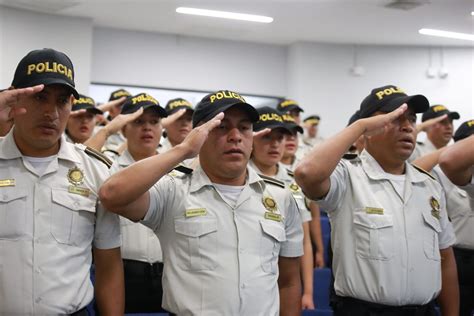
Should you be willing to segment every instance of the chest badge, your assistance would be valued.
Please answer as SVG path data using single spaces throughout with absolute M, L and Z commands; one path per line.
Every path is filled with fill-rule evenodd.
M 440 217 L 440 206 L 439 202 L 436 198 L 432 197 L 430 199 L 430 205 L 432 209 L 431 212 L 432 216 L 438 219 L 439 221 Z
M 77 167 L 75 167 L 70 169 L 69 170 L 67 176 L 68 179 L 71 184 L 77 186 L 81 185 L 84 181 L 84 175 L 82 170 Z
M 282 220 L 282 215 L 277 213 L 277 206 L 276 202 L 272 197 L 266 196 L 267 197 L 263 197 L 262 201 L 264 206 L 268 211 L 269 212 L 265 212 L 264 218 L 267 219 L 279 222 L 283 221 Z

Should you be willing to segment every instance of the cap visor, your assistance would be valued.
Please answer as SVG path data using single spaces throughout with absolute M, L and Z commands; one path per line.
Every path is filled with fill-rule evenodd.
M 265 129 L 268 128 L 272 130 L 277 129 L 279 128 L 284 130 L 286 132 L 291 134 L 292 132 L 292 130 L 284 123 L 275 123 L 277 122 L 266 125 L 268 124 L 255 124 L 254 127 L 254 131 L 260 131 Z
M 413 109 L 415 113 L 421 113 L 426 112 L 429 108 L 429 102 L 425 96 L 421 95 L 416 95 L 412 96 L 404 96 L 397 98 L 395 98 L 389 102 L 379 110 L 385 112 L 390 112 L 396 109 L 402 105 L 406 103 L 409 108 Z
M 186 109 L 186 112 L 188 112 L 188 111 L 192 113 L 194 113 L 194 109 L 187 107 L 176 107 L 169 111 L 167 111 L 168 115 L 174 114 L 175 113 L 179 111 L 179 110 Z
M 148 104 L 143 106 L 144 111 L 148 109 L 151 109 L 157 112 L 160 116 L 161 117 L 167 117 L 168 115 L 168 114 L 165 109 L 164 110 L 161 106 L 153 104 Z
M 65 86 L 69 88 L 76 99 L 79 99 L 79 94 L 75 88 L 75 87 L 68 83 L 64 80 L 59 78 L 48 78 L 46 79 L 41 79 L 34 81 L 30 82 L 29 85 L 31 87 L 41 84 L 44 84 L 45 86 L 52 85 L 56 84 Z M 23 87 L 15 87 L 18 88 L 26 88 L 22 86 Z
M 449 112 L 448 117 L 453 120 L 456 120 L 460 118 L 460 116 L 458 112 Z

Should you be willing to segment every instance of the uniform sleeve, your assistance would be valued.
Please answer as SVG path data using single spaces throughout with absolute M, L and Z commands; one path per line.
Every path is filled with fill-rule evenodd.
M 280 256 L 285 257 L 298 257 L 303 255 L 303 229 L 300 212 L 299 213 L 298 207 L 295 200 L 292 195 L 289 195 L 286 218 L 285 223 L 286 241 L 282 243 L 280 251 Z
M 95 248 L 102 249 L 111 249 L 116 248 L 121 246 L 120 221 L 119 216 L 113 213 L 109 212 L 105 210 L 99 201 L 97 208 L 96 224 L 95 231 L 94 240 L 93 244 Z
M 448 218 L 446 207 L 446 203 L 445 192 L 443 188 L 443 193 L 441 197 L 441 204 L 440 221 L 441 231 L 438 235 L 439 248 L 442 250 L 447 248 L 453 245 L 456 241 L 454 231 L 451 223 Z
M 172 208 L 172 201 L 174 201 L 176 193 L 176 184 L 174 179 L 170 176 L 166 176 L 159 180 L 149 191 L 150 197 L 150 201 L 148 210 L 144 218 L 141 223 L 154 231 L 158 231 L 163 221 L 165 210 Z
M 342 199 L 346 191 L 349 174 L 347 168 L 348 168 L 345 161 L 341 160 L 336 168 L 330 177 L 330 187 L 328 192 L 326 196 L 321 200 L 317 201 L 321 208 L 328 213 L 338 209 L 338 206 Z
M 471 199 L 474 199 L 474 165 L 471 169 L 473 175 L 471 178 L 471 182 L 465 186 L 459 186 L 459 188 L 467 192 L 467 193 Z

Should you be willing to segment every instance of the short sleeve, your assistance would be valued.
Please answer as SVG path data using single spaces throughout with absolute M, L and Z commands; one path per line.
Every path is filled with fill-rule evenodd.
M 303 229 L 301 217 L 299 209 L 293 196 L 289 194 L 285 224 L 286 240 L 282 243 L 280 251 L 280 256 L 285 257 L 298 257 L 303 255 Z
M 111 249 L 116 248 L 121 246 L 120 221 L 119 216 L 113 213 L 109 212 L 105 210 L 99 201 L 96 212 L 96 222 L 95 229 L 94 240 L 93 244 L 95 248 L 102 249 Z
M 170 176 L 166 176 L 159 180 L 149 191 L 150 201 L 148 210 L 145 215 L 141 223 L 154 231 L 158 231 L 163 221 L 165 211 L 172 208 L 172 202 L 174 201 L 176 194 L 176 184 L 174 179 Z
M 320 206 L 325 211 L 329 213 L 337 209 L 346 191 L 349 175 L 345 161 L 341 160 L 333 172 L 330 177 L 330 187 L 328 192 L 326 196 L 321 200 L 317 201 Z
M 439 244 L 439 249 L 445 249 L 453 245 L 456 241 L 454 231 L 451 223 L 448 218 L 446 207 L 445 191 L 443 189 L 443 193 L 441 199 L 441 204 L 440 221 L 441 231 L 438 238 Z

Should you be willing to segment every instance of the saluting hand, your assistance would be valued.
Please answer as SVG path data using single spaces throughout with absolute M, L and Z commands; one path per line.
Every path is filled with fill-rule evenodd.
M 162 120 L 162 124 L 163 128 L 166 128 L 181 117 L 181 116 L 185 114 L 186 110 L 187 109 L 181 109 L 163 119 Z
M 127 98 L 124 96 L 120 98 L 97 106 L 97 108 L 103 112 L 106 112 L 115 107 L 123 105 L 125 102 Z
M 418 133 L 422 131 L 426 131 L 427 129 L 428 128 L 443 120 L 448 117 L 448 114 L 445 114 L 441 116 L 427 120 L 426 121 L 416 125 L 417 134 Z
M 257 132 L 253 132 L 253 137 L 255 138 L 259 138 L 264 136 L 270 133 L 271 131 L 271 129 L 270 128 L 266 128 L 262 130 Z
M 202 146 L 207 139 L 210 132 L 215 128 L 220 125 L 223 118 L 224 118 L 224 114 L 222 111 L 213 118 L 207 122 L 203 124 L 192 129 L 190 133 L 186 137 L 182 143 L 176 146 L 184 148 L 186 153 L 184 159 L 188 159 L 197 156 Z
M 408 108 L 407 104 L 403 104 L 395 110 L 386 114 L 378 115 L 362 119 L 360 119 L 361 123 L 363 124 L 364 130 L 363 134 L 366 136 L 372 136 L 383 133 L 386 126 L 400 117 Z
M 116 133 L 120 130 L 123 128 L 122 127 L 131 122 L 135 120 L 143 114 L 143 107 L 140 108 L 140 109 L 132 113 L 126 114 L 121 114 L 117 116 L 104 127 L 103 128 L 106 132 L 108 137 L 109 136 Z
M 26 88 L 5 90 L 5 91 L 0 92 L 0 121 L 7 121 L 15 116 L 25 114 L 27 109 L 18 106 L 20 97 L 32 95 L 39 92 L 45 88 L 43 84 L 35 86 Z

